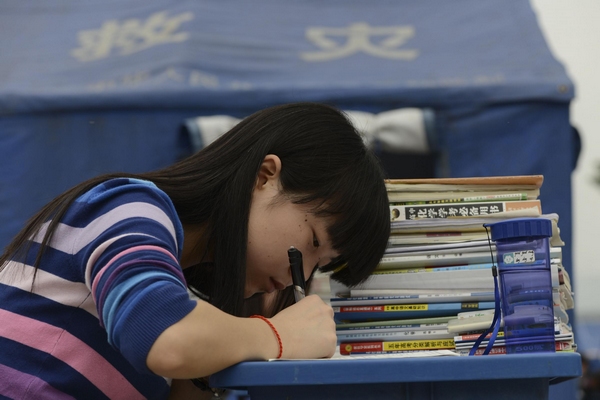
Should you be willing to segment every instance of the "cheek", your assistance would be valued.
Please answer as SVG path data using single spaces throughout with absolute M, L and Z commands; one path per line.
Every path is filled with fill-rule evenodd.
M 247 264 L 246 271 L 248 276 L 250 276 L 259 269 L 262 263 L 261 260 L 261 250 L 260 250 L 262 246 L 255 240 L 249 240 L 247 249 L 247 253 L 246 260 Z
M 246 260 L 247 264 L 246 271 L 247 276 L 250 278 L 267 273 L 270 269 L 275 260 L 276 251 L 274 250 L 277 248 L 272 241 L 265 237 L 254 238 L 249 239 L 248 243 Z

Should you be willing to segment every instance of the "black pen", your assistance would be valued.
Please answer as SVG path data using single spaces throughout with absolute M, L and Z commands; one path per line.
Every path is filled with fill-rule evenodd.
M 303 270 L 303 265 L 302 254 L 299 250 L 292 246 L 288 249 L 288 254 L 290 265 L 293 283 L 295 300 L 297 302 L 305 297 L 305 282 Z

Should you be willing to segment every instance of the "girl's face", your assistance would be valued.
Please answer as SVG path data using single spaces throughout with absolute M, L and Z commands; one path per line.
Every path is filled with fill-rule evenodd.
M 302 252 L 305 279 L 308 279 L 316 267 L 320 267 L 329 263 L 339 255 L 331 246 L 329 236 L 326 231 L 327 219 L 315 216 L 309 212 L 310 206 L 294 204 L 280 195 L 278 162 L 269 162 L 267 155 L 253 193 L 249 217 L 247 259 L 245 294 L 246 298 L 261 292 L 269 293 L 293 285 L 287 250 L 293 246 Z

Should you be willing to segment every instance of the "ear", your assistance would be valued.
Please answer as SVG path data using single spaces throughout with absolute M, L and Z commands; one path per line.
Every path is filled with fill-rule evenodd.
M 270 183 L 274 183 L 279 180 L 282 165 L 279 157 L 272 154 L 267 154 L 264 159 L 259 170 L 256 183 L 256 189 L 260 189 L 266 187 Z

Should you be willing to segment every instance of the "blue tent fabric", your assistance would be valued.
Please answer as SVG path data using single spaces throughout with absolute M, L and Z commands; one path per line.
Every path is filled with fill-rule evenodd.
M 0 39 L 2 90 L 0 109 L 4 112 L 25 112 L 67 109 L 119 107 L 230 109 L 254 109 L 277 103 L 300 100 L 337 101 L 362 104 L 367 101 L 377 107 L 388 108 L 390 104 L 445 105 L 460 103 L 492 103 L 534 99 L 567 101 L 573 96 L 573 88 L 562 67 L 548 51 L 528 1 L 463 0 L 448 2 L 429 0 L 418 2 L 385 0 L 363 1 L 330 0 L 326 1 L 281 2 L 269 0 L 259 2 L 231 1 L 111 1 L 72 2 L 55 0 L 46 2 L 7 0 L 0 5 L 0 22 L 4 33 Z
M 571 265 L 572 216 L 571 178 L 580 144 L 569 122 L 569 105 L 575 90 L 563 67 L 550 53 L 528 0 L 464 0 L 446 1 L 366 0 L 244 1 L 93 0 L 82 2 L 63 1 L 5 0 L 0 5 L 0 246 L 4 247 L 27 219 L 52 197 L 79 182 L 100 173 L 122 171 L 140 172 L 165 166 L 192 152 L 192 145 L 179 130 L 186 119 L 206 115 L 223 114 L 240 118 L 267 106 L 294 101 L 326 102 L 347 110 L 361 110 L 375 113 L 403 107 L 431 108 L 435 114 L 437 176 L 472 176 L 525 174 L 544 174 L 541 198 L 545 213 L 557 212 L 565 246 L 563 261 L 573 280 Z
M 8 0 L 0 5 L 0 145 L 3 150 L 0 201 L 0 244 L 4 245 L 27 217 L 52 196 L 83 179 L 104 171 L 140 171 L 165 166 L 189 151 L 176 132 L 185 119 L 201 115 L 224 114 L 242 117 L 266 106 L 293 101 L 323 101 L 343 108 L 377 112 L 406 106 L 434 108 L 440 145 L 439 176 L 464 176 L 541 173 L 547 177 L 541 195 L 546 212 L 559 212 L 564 239 L 570 244 L 570 181 L 575 143 L 568 120 L 568 105 L 575 91 L 562 66 L 552 56 L 537 25 L 536 17 L 527 0 L 394 1 L 390 0 L 284 2 L 265 0 L 258 3 L 242 1 L 104 1 L 74 2 L 59 0 L 44 2 Z M 567 245 L 565 259 L 571 260 Z
M 177 132 L 185 119 L 203 115 L 224 114 L 241 118 L 261 108 L 290 101 L 317 101 L 330 103 L 344 109 L 376 112 L 405 107 L 424 107 L 434 109 L 439 151 L 437 170 L 439 176 L 466 176 L 520 174 L 545 174 L 542 196 L 545 212 L 559 212 L 563 237 L 568 245 L 571 238 L 570 174 L 573 168 L 573 149 L 577 147 L 568 118 L 568 106 L 574 95 L 573 84 L 547 47 L 528 0 L 394 1 L 390 0 L 285 2 L 265 0 L 258 3 L 242 1 L 105 1 L 73 2 L 62 0 L 44 2 L 8 0 L 0 4 L 0 146 L 4 153 L 0 165 L 0 245 L 5 245 L 25 219 L 54 195 L 82 180 L 99 173 L 118 171 L 143 171 L 164 166 L 193 151 Z M 570 269 L 570 245 L 566 246 L 565 262 Z

